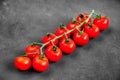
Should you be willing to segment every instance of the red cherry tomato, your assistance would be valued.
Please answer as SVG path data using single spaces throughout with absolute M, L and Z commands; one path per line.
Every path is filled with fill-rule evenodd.
M 59 61 L 62 57 L 62 53 L 61 49 L 56 46 L 50 46 L 46 48 L 45 52 L 46 56 L 50 61 L 55 62 Z
M 99 27 L 95 26 L 97 25 L 91 24 L 90 25 L 86 25 L 84 28 L 84 31 L 88 34 L 90 38 L 95 38 L 100 34 L 100 30 Z
M 56 29 L 56 33 L 54 33 L 58 36 L 63 34 L 69 30 L 63 25 L 60 25 L 60 27 Z M 67 34 L 67 37 L 70 37 L 70 34 Z M 65 38 L 65 36 L 64 36 L 59 39 Z
M 46 33 L 48 34 L 44 36 L 42 40 L 43 43 L 45 43 L 51 40 L 56 37 L 56 35 L 52 33 Z M 57 45 L 58 43 L 58 39 L 57 39 L 53 41 L 54 45 Z M 46 45 L 47 47 L 52 45 L 52 43 L 50 43 Z
M 79 24 L 78 22 L 69 22 L 67 26 L 67 29 L 70 30 L 80 25 Z M 76 32 L 78 31 L 76 30 L 70 33 L 74 34 Z M 83 28 L 81 27 L 78 29 L 81 30 Z
M 89 16 L 88 13 L 82 13 L 84 14 L 79 14 L 76 18 L 76 20 L 80 23 L 85 21 L 88 17 Z M 92 19 L 90 18 L 88 22 L 91 22 Z
M 109 19 L 107 17 L 103 16 L 99 18 L 96 17 L 93 22 L 93 23 L 99 27 L 101 31 L 102 30 L 106 30 L 108 28 L 109 24 Z
M 89 37 L 87 33 L 83 32 L 79 33 L 81 32 L 76 32 L 75 34 L 74 32 L 73 38 L 75 43 L 80 46 L 83 46 L 87 44 L 89 40 Z
M 32 65 L 34 69 L 35 70 L 39 72 L 42 72 L 47 70 L 49 66 L 49 62 L 47 58 L 45 57 L 41 58 L 38 54 L 38 56 L 36 56 L 33 58 Z
M 40 55 L 41 54 L 40 51 L 40 46 L 34 45 L 28 45 L 25 50 L 25 54 L 26 53 L 28 57 L 32 58 L 39 54 Z
M 16 68 L 20 70 L 24 70 L 22 71 L 28 70 L 31 66 L 31 59 L 28 57 L 23 56 L 20 56 L 16 57 L 16 58 L 14 62 Z
M 76 46 L 73 40 L 69 38 L 67 39 L 66 40 L 65 38 L 61 40 L 59 44 L 60 49 L 66 54 L 71 54 L 76 48 Z

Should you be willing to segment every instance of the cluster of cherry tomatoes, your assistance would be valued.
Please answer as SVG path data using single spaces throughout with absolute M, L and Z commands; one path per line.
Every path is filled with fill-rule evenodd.
M 89 18 L 88 22 L 85 23 L 81 26 L 77 28 L 76 27 L 80 25 L 80 23 L 84 22 L 88 17 L 89 15 L 87 13 L 83 13 L 79 15 L 78 15 L 74 21 L 69 22 L 67 26 L 64 26 L 62 23 L 58 29 L 57 27 L 55 34 L 51 33 L 48 33 L 43 37 L 42 42 L 43 45 L 40 45 L 39 43 L 35 43 L 35 42 L 30 45 L 27 46 L 25 50 L 25 56 L 20 56 L 16 57 L 14 63 L 16 68 L 23 71 L 27 70 L 32 66 L 34 70 L 39 71 L 37 72 L 42 72 L 48 69 L 49 65 L 49 62 L 55 62 L 59 61 L 62 57 L 62 54 L 69 54 L 73 53 L 76 48 L 76 45 L 83 46 L 87 44 L 88 44 L 90 38 L 97 38 L 95 37 L 99 36 L 101 30 L 106 30 L 108 28 L 109 24 L 109 20 L 106 16 L 96 15 L 95 19 Z M 43 54 L 40 47 L 44 45 L 45 49 L 44 53 Z M 66 34 L 66 32 L 72 30 L 72 29 L 76 29 L 70 33 Z M 57 37 L 61 35 L 64 34 L 62 37 L 56 38 Z M 52 39 L 57 38 L 54 40 Z M 49 43 L 47 44 L 45 43 Z M 45 46 L 44 44 L 46 44 Z

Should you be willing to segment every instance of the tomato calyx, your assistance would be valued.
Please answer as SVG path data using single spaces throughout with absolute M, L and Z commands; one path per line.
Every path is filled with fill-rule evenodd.
M 49 31 L 48 33 L 47 31 L 46 36 L 48 36 L 49 38 L 50 35 Z
M 45 60 L 45 54 L 41 54 L 40 56 L 40 60 L 41 59 Z
M 29 55 L 26 54 L 24 54 L 20 56 L 26 57 Z
M 84 33 L 84 29 L 81 31 L 79 31 L 79 35 L 82 35 Z
M 73 18 L 72 21 L 74 23 L 76 23 L 77 22 L 75 18 Z
M 35 46 L 36 45 L 34 41 L 33 43 L 32 41 L 31 46 Z
M 53 50 L 56 51 L 57 51 L 57 47 L 55 46 L 53 46 Z
M 92 28 L 93 24 L 91 23 L 87 24 Z
M 96 15 L 97 20 L 98 19 L 101 19 L 102 16 L 99 14 L 100 15 Z
M 60 27 L 61 29 L 65 29 L 66 26 L 64 24 L 60 24 Z
M 83 30 L 79 30 L 78 28 L 75 29 L 78 31 L 79 35 L 82 35 L 84 32 L 84 28 L 81 29 Z M 82 27 L 82 26 L 81 25 L 81 27 Z
M 69 42 L 71 40 L 68 38 L 66 38 L 66 42 Z
M 83 14 L 79 14 L 79 16 L 81 19 L 85 17 L 84 16 Z

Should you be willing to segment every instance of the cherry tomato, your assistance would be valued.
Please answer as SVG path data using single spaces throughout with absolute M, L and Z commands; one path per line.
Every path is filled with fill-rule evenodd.
M 35 70 L 39 72 L 42 72 L 47 70 L 49 66 L 49 62 L 47 58 L 45 57 L 41 57 L 38 55 L 34 57 L 32 63 L 32 65 L 34 69 Z
M 103 16 L 99 17 L 96 17 L 93 22 L 93 23 L 99 27 L 101 31 L 102 30 L 106 30 L 108 28 L 109 24 L 109 19 L 107 17 Z
M 67 29 L 70 30 L 80 25 L 79 24 L 79 23 L 75 21 L 71 22 L 69 22 L 67 26 Z M 78 31 L 76 30 L 70 33 L 73 34 Z M 79 30 L 83 29 L 81 28 L 80 26 Z
M 63 34 L 69 30 L 63 25 L 60 25 L 60 27 L 56 29 L 56 33 L 54 33 L 58 36 Z M 70 37 L 70 34 L 67 34 L 67 37 Z M 64 36 L 59 39 L 65 38 L 65 36 Z
M 88 17 L 89 16 L 88 13 L 81 13 L 83 14 L 79 14 L 76 18 L 76 20 L 80 23 L 85 21 Z M 88 22 L 91 22 L 92 19 L 90 18 Z
M 42 42 L 45 43 L 51 40 L 56 37 L 56 35 L 52 33 L 48 33 L 43 37 Z M 58 43 L 58 39 L 57 39 L 53 41 L 54 45 L 57 45 Z M 47 47 L 52 45 L 52 43 L 50 43 L 46 45 Z
M 84 31 L 88 34 L 90 38 L 95 38 L 100 34 L 100 30 L 99 27 L 93 24 L 88 24 L 90 25 L 86 25 L 84 28 Z
M 82 46 L 86 45 L 88 43 L 89 39 L 89 37 L 87 33 L 85 32 L 76 32 L 75 34 L 74 32 L 73 39 L 74 41 L 77 45 Z
M 31 59 L 29 57 L 25 56 L 20 56 L 16 57 L 16 58 L 14 62 L 16 68 L 20 70 L 24 70 L 22 71 L 28 70 L 31 66 Z
M 73 40 L 69 38 L 65 39 L 65 38 L 61 40 L 59 44 L 60 49 L 66 54 L 71 54 L 76 48 L 76 46 Z
M 32 58 L 39 54 L 40 55 L 41 54 L 40 51 L 40 46 L 36 45 L 28 45 L 25 50 L 25 54 L 26 53 L 28 57 Z
M 61 49 L 56 46 L 50 46 L 46 48 L 45 52 L 46 56 L 50 61 L 55 62 L 59 61 L 62 57 L 62 53 Z

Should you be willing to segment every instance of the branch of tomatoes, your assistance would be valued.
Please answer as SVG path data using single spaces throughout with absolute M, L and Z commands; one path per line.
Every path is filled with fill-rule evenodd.
M 51 42 L 52 42 L 57 39 L 62 37 L 63 36 L 68 34 L 72 32 L 77 29 L 77 31 L 79 27 L 80 28 L 83 24 L 87 23 L 90 18 L 94 13 L 96 11 L 92 10 L 89 16 L 84 22 L 80 23 L 81 24 L 76 27 L 70 30 L 69 30 L 63 34 L 62 34 L 58 36 L 57 36 L 51 40 L 43 44 L 40 49 L 42 51 L 42 50 L 45 46 Z M 43 55 L 43 52 L 41 52 L 42 53 Z M 39 44 L 39 43 L 38 42 L 38 44 Z
M 68 23 L 67 27 L 65 27 L 62 23 L 58 29 L 57 29 L 55 34 L 49 33 L 48 33 L 44 36 L 42 41 L 43 43 L 36 42 L 32 42 L 31 45 L 27 46 L 25 52 L 26 55 L 24 56 L 20 56 L 16 57 L 15 61 L 14 63 L 17 69 L 22 70 L 27 70 L 32 66 L 36 71 L 41 72 L 42 72 L 48 69 L 49 63 L 49 61 L 54 62 L 55 62 L 59 61 L 62 57 L 62 52 L 66 54 L 72 54 L 76 47 L 76 44 L 80 46 L 84 46 L 85 45 L 89 42 L 89 38 L 95 38 L 100 35 L 100 30 L 106 30 L 109 25 L 109 19 L 105 16 L 97 15 L 93 9 L 90 14 L 84 13 L 79 15 L 72 21 Z M 94 15 L 96 15 L 96 18 L 94 18 L 93 23 L 91 17 Z M 43 48 L 46 47 L 45 50 L 45 55 L 43 52 Z M 71 34 L 73 37 L 73 41 L 70 37 Z M 58 41 L 60 41 L 59 44 L 59 48 L 57 45 Z

